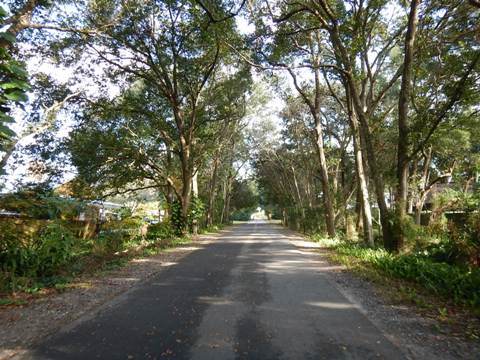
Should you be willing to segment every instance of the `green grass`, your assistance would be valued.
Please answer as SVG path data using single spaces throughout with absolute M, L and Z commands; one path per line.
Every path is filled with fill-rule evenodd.
M 0 306 L 6 306 L 10 305 L 17 306 L 24 305 L 28 303 L 26 300 L 20 299 L 10 299 L 6 298 L 4 299 L 0 299 Z

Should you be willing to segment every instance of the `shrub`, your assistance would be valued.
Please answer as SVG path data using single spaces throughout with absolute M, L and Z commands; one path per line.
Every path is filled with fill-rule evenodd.
M 249 221 L 254 210 L 250 209 L 240 209 L 234 211 L 231 216 L 231 220 L 236 221 Z
M 109 254 L 124 250 L 127 243 L 131 242 L 135 243 L 140 241 L 144 236 L 141 229 L 146 225 L 142 219 L 138 217 L 131 217 L 116 221 L 111 221 L 104 224 L 97 237 L 93 240 L 94 252 L 101 254 Z
M 181 203 L 177 200 L 176 200 L 172 203 L 171 212 L 171 217 L 170 219 L 173 230 L 174 228 L 175 235 L 181 235 L 185 232 L 186 226 L 186 221 L 182 213 Z
M 204 215 L 204 209 L 205 211 L 204 205 L 201 199 L 196 196 L 193 196 L 191 200 L 190 207 L 187 220 L 189 228 L 192 229 L 194 224 L 198 225 L 200 221 Z
M 80 212 L 84 211 L 86 204 L 78 200 L 68 199 L 55 195 L 51 191 L 45 190 L 41 191 L 27 190 L 23 190 L 16 193 L 4 196 L 1 200 L 0 207 L 7 210 L 18 212 L 22 215 L 36 219 L 55 219 L 72 220 L 76 218 Z
M 32 241 L 24 242 L 18 240 L 13 234 L 7 241 L 3 243 L 0 257 L 2 261 L 3 270 L 12 275 L 41 277 L 42 276 L 50 276 L 56 272 L 59 268 L 67 263 L 74 255 L 73 248 L 75 244 L 75 238 L 71 232 L 59 222 L 52 222 L 42 229 L 38 235 L 34 237 Z
M 37 275 L 41 274 L 45 276 L 49 276 L 56 272 L 59 268 L 69 262 L 74 255 L 75 238 L 71 232 L 64 226 L 57 222 L 53 222 L 47 226 L 45 230 L 40 235 L 37 245 L 32 249 L 33 251 L 32 258 L 36 260 L 35 266 L 37 269 Z
M 457 266 L 445 263 L 437 262 L 421 254 L 410 254 L 396 255 L 389 253 L 382 249 L 370 249 L 350 244 L 343 243 L 335 247 L 336 251 L 343 255 L 352 256 L 359 259 L 364 263 L 382 271 L 391 276 L 413 281 L 419 284 L 433 292 L 451 298 L 456 303 L 462 303 L 474 306 L 480 305 L 480 270 Z
M 171 226 L 172 225 L 168 222 L 163 222 L 155 224 L 149 225 L 146 236 L 147 240 L 152 241 L 156 241 L 170 239 L 174 237 L 175 235 L 174 231 Z

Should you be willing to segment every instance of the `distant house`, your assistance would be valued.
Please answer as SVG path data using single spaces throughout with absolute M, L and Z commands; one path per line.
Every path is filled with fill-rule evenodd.
M 89 214 L 88 208 L 94 209 L 98 219 L 103 222 L 105 221 L 117 219 L 118 215 L 116 210 L 122 209 L 122 204 L 112 203 L 114 202 L 100 201 L 96 200 L 87 203 L 87 207 L 86 211 L 79 212 L 78 221 L 85 221 L 92 220 Z

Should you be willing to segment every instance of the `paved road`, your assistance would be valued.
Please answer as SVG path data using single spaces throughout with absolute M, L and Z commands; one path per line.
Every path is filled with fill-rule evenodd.
M 402 355 L 362 313 L 339 292 L 326 276 L 328 267 L 318 255 L 293 245 L 289 240 L 294 236 L 277 225 L 257 223 L 250 223 L 234 227 L 212 243 L 192 253 L 145 283 L 117 299 L 89 318 L 61 331 L 31 352 L 30 359 L 195 359 L 204 360 L 225 359 L 403 359 Z

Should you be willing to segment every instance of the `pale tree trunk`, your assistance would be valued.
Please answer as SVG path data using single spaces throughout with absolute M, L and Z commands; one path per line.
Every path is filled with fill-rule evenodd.
M 315 123 L 315 128 L 316 140 L 315 144 L 320 166 L 320 174 L 323 196 L 323 203 L 325 210 L 325 220 L 328 236 L 333 238 L 336 234 L 335 225 L 335 214 L 333 201 L 329 184 L 328 170 L 325 153 L 323 137 L 323 126 L 320 117 L 320 111 L 322 91 L 320 81 L 319 69 L 315 68 L 314 72 L 315 82 L 315 92 L 313 102 L 310 98 L 298 83 L 296 75 L 292 69 L 287 68 L 287 70 L 291 76 L 296 89 L 303 99 L 310 111 Z M 318 65 L 319 60 L 313 46 L 313 40 L 310 39 L 311 60 L 313 65 Z
M 214 209 L 216 194 L 217 180 L 217 176 L 219 161 L 219 155 L 217 154 L 214 160 L 212 174 L 209 189 L 208 201 L 207 218 L 207 225 L 209 226 L 213 225 Z
M 198 170 L 194 170 L 194 173 L 192 177 L 192 196 L 195 198 L 199 197 L 198 196 Z M 192 231 L 194 235 L 197 235 L 198 233 L 198 220 L 195 218 L 194 217 L 192 224 Z
M 229 171 L 224 183 L 223 202 L 222 212 L 221 215 L 221 220 L 220 218 L 221 223 L 228 223 L 230 218 L 230 208 L 231 190 L 233 182 L 233 180 L 235 176 L 234 172 L 232 168 L 233 164 L 231 161 Z
M 305 208 L 298 184 L 297 178 L 294 166 L 292 164 L 291 166 L 292 173 L 293 177 L 293 180 L 297 197 L 297 202 L 300 206 L 300 210 L 302 225 L 304 234 L 306 231 L 306 225 Z
M 383 241 L 386 248 L 390 248 L 391 232 L 391 227 L 389 221 L 389 211 L 385 199 L 384 190 L 385 188 L 382 173 L 378 165 L 372 138 L 366 113 L 366 109 L 359 93 L 357 81 L 354 75 L 355 73 L 353 62 L 350 58 L 346 49 L 341 39 L 338 24 L 334 23 L 329 30 L 330 38 L 334 49 L 334 53 L 338 63 L 343 65 L 345 72 L 341 73 L 344 81 L 345 91 L 349 93 L 353 104 L 354 111 L 356 112 L 359 122 L 360 134 L 362 142 L 365 146 L 367 160 L 369 165 L 370 175 L 374 186 L 381 219 Z
M 403 70 L 398 106 L 398 128 L 399 132 L 398 136 L 397 159 L 397 188 L 395 200 L 395 208 L 398 225 L 394 234 L 390 250 L 396 252 L 402 249 L 405 239 L 405 223 L 407 219 L 407 209 L 409 166 L 410 161 L 409 154 L 409 136 L 408 113 L 412 84 L 412 77 L 413 57 L 418 18 L 418 7 L 420 0 L 411 0 L 407 31 L 405 36 Z
M 364 169 L 364 155 L 362 149 L 362 144 L 363 144 L 360 132 L 360 127 L 356 113 L 354 110 L 351 95 L 349 91 L 346 91 L 347 107 L 349 121 L 352 132 L 355 161 L 356 176 L 358 184 L 358 195 L 357 199 L 360 203 L 362 221 L 363 225 L 364 240 L 370 247 L 374 246 L 372 219 L 371 207 L 369 200 L 369 194 L 367 180 L 367 176 Z
M 358 184 L 362 213 L 363 224 L 364 240 L 370 247 L 374 247 L 371 206 L 370 206 L 368 188 L 366 179 L 366 175 L 364 171 L 363 160 L 360 135 L 358 123 L 355 113 L 351 110 L 350 119 L 352 129 L 355 159 L 356 172 Z
M 324 148 L 323 137 L 323 131 L 320 119 L 319 120 L 318 114 L 314 116 L 315 121 L 316 141 L 316 145 L 317 153 L 319 158 L 320 166 L 320 176 L 322 185 L 323 197 L 323 201 L 325 209 L 327 232 L 330 237 L 335 237 L 335 218 L 333 204 L 332 200 L 329 186 L 328 171 Z
M 427 191 L 427 185 L 429 181 L 430 173 L 430 167 L 432 156 L 432 147 L 429 147 L 426 153 L 423 151 L 423 166 L 422 173 L 421 177 L 419 181 L 419 191 L 417 199 L 415 203 L 415 222 L 417 225 L 421 225 L 421 215 L 426 199 L 428 195 L 429 191 Z
M 233 167 L 233 155 L 235 151 L 236 144 L 235 141 L 232 141 L 232 152 L 227 164 L 228 168 L 227 172 L 226 177 L 223 182 L 222 209 L 220 216 L 220 223 L 228 223 L 230 216 L 230 206 L 231 190 L 233 181 L 235 174 Z
M 356 218 L 356 222 L 355 227 L 357 234 L 359 233 L 363 233 L 363 225 L 364 227 L 363 218 L 364 220 L 363 213 L 362 198 L 361 194 L 361 190 L 359 184 L 357 184 L 356 199 L 355 206 Z
M 221 214 L 220 217 L 220 223 L 224 224 L 225 210 L 227 209 L 225 209 L 227 194 L 227 183 L 228 179 L 224 179 L 226 180 L 223 183 L 223 192 L 222 201 L 223 201 Z
M 389 213 L 386 201 L 385 200 L 385 188 L 382 173 L 377 163 L 376 153 L 374 147 L 371 133 L 369 128 L 368 121 L 366 117 L 357 94 L 354 88 L 355 83 L 353 78 L 349 77 L 349 83 L 348 88 L 352 97 L 355 111 L 359 121 L 359 127 L 361 139 L 360 143 L 365 144 L 366 156 L 369 166 L 371 179 L 372 179 L 375 190 L 380 215 L 382 230 L 382 235 L 385 247 L 387 248 L 391 238 L 391 227 L 389 221 Z
M 224 190 L 224 198 L 223 200 L 224 204 L 222 209 L 221 220 L 222 223 L 228 223 L 230 219 L 230 206 L 231 194 L 231 190 L 233 179 L 233 178 L 230 174 L 225 181 Z
M 193 173 L 192 168 L 190 162 L 190 153 L 191 147 L 185 138 L 184 134 L 180 134 L 180 142 L 181 150 L 180 154 L 181 166 L 182 181 L 181 198 L 181 212 L 183 221 L 184 229 L 181 230 L 186 231 L 186 223 L 188 216 L 190 206 L 192 191 L 192 181 Z

